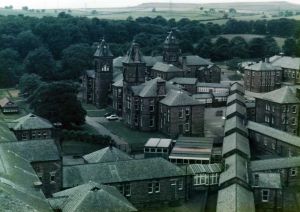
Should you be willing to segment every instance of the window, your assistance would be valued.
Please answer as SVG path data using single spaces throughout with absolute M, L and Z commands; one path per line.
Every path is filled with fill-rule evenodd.
M 181 118 L 183 118 L 183 109 L 179 109 L 178 117 Z
M 37 175 L 38 176 L 40 181 L 42 181 L 43 177 L 43 173 L 42 172 L 38 172 Z
M 274 142 L 272 142 L 271 146 L 272 144 L 272 149 L 275 150 L 276 148 L 276 146 Z
M 167 112 L 167 121 L 170 122 L 170 109 L 168 109 Z
M 295 104 L 293 107 L 292 105 L 292 113 L 296 113 L 297 106 L 296 108 Z
M 139 110 L 139 99 L 137 98 L 135 98 L 134 105 L 135 110 Z
M 154 111 L 154 99 L 151 99 L 149 105 L 149 111 L 152 112 Z
M 293 117 L 291 120 L 291 124 L 294 125 L 296 125 L 296 119 Z
M 292 157 L 293 155 L 290 147 L 288 150 L 288 157 Z
M 148 183 L 148 193 L 151 194 L 153 193 L 153 183 L 151 182 L 152 183 Z
M 270 122 L 269 117 L 270 116 L 265 116 L 265 122 L 268 123 Z
M 265 106 L 265 110 L 268 111 L 270 111 L 270 104 L 267 103 Z
M 177 180 L 175 179 L 170 180 L 171 182 L 171 186 L 176 186 L 177 182 Z
M 262 192 L 262 202 L 268 202 L 269 200 L 269 189 L 264 189 L 260 192 Z
M 156 181 L 155 183 L 154 181 L 154 187 L 155 193 L 159 193 L 160 191 L 160 183 Z
M 50 183 L 55 183 L 55 174 L 57 173 L 53 172 L 48 173 L 50 174 Z
M 122 184 L 117 186 L 121 194 L 123 194 L 123 195 L 128 197 L 131 196 L 131 187 L 129 183 L 125 183 L 127 184 Z
M 297 168 L 291 168 L 290 171 L 290 176 L 297 176 Z
M 26 131 L 27 132 L 23 132 L 22 135 L 22 140 L 28 140 L 28 132 Z
M 150 116 L 150 121 L 149 125 L 150 127 L 154 127 L 154 116 L 152 116 L 151 118 Z
M 127 109 L 130 109 L 131 107 L 131 100 L 130 96 L 127 96 L 126 101 L 127 105 Z
M 271 123 L 274 124 L 274 117 L 271 117 Z
M 157 181 L 152 182 L 148 183 L 148 192 L 149 194 L 153 194 L 155 191 L 155 193 L 159 193 L 160 191 L 160 183 Z
M 190 131 L 190 124 L 189 123 L 185 123 L 185 131 L 188 132 Z
M 183 190 L 183 180 L 182 179 L 178 181 L 178 190 Z
M 211 184 L 214 185 L 218 183 L 218 174 L 217 173 L 213 173 L 211 176 Z
M 190 115 L 190 108 L 187 107 L 185 110 L 185 115 L 188 116 Z

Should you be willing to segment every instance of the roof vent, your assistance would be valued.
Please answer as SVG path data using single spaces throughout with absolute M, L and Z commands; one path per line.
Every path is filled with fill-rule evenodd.
M 90 190 L 94 192 L 101 190 L 99 189 L 101 188 L 96 187 L 94 187 Z
M 31 114 L 30 117 L 37 117 L 33 114 Z

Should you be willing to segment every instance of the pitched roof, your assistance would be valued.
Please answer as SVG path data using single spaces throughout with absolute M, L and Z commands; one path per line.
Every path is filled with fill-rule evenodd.
M 187 66 L 209 66 L 213 64 L 213 63 L 208 60 L 201 57 L 197 55 L 187 55 L 189 56 L 184 56 L 179 58 L 180 63 L 182 64 L 183 62 L 184 59 L 185 61 Z
M 145 63 L 145 61 L 143 57 L 143 55 L 140 49 L 139 44 L 138 44 L 134 42 L 133 42 L 129 50 L 128 51 L 126 56 L 122 62 L 125 63 Z
M 6 97 L 0 100 L 0 107 L 10 106 L 10 107 L 14 106 L 12 107 L 18 107 L 16 104 Z
M 160 62 L 158 62 L 151 68 L 154 70 L 156 70 L 162 72 L 183 72 L 183 70 L 177 67 L 172 64 L 168 64 Z
M 177 166 L 162 158 L 150 158 L 146 159 L 134 160 L 121 161 L 106 163 L 86 164 L 82 165 L 68 166 L 63 167 L 63 187 L 67 188 L 71 187 L 92 181 L 105 184 L 110 183 L 125 182 L 141 180 L 157 179 L 161 178 L 172 177 L 176 177 L 185 175 L 185 172 Z
M 235 178 L 237 178 L 246 183 L 248 183 L 248 174 L 247 163 L 247 159 L 246 159 L 238 154 L 234 154 L 225 158 L 225 163 L 224 170 L 221 174 L 220 176 L 219 183 L 220 185 Z
M 240 134 L 235 132 L 235 133 L 229 135 L 224 137 L 223 144 L 222 155 L 224 155 L 235 150 L 239 150 L 250 158 L 250 152 L 249 139 L 244 136 Z
M 237 100 L 239 102 L 243 105 L 245 105 L 245 100 L 244 96 L 243 96 L 238 93 L 236 93 L 229 95 L 227 98 L 227 105 L 231 105 L 233 102 Z
M 241 93 L 245 93 L 245 91 L 243 85 L 239 84 L 241 83 L 236 82 L 232 84 L 230 88 L 230 94 L 231 94 L 237 91 Z
M 255 189 L 255 187 L 262 188 L 279 189 L 283 188 L 282 187 L 281 182 L 281 178 L 280 173 L 252 173 L 252 185 Z M 258 175 L 258 182 L 256 185 L 255 182 L 257 180 L 255 180 Z
M 255 212 L 254 197 L 252 192 L 243 187 L 238 184 L 234 184 L 218 191 L 217 207 L 216 211 L 219 212 Z
M 198 82 L 197 85 L 197 87 L 205 87 L 220 88 L 225 88 L 229 89 L 229 86 L 223 84 L 217 83 L 210 83 Z
M 147 147 L 153 147 L 162 148 L 166 148 L 170 147 L 170 146 L 172 143 L 172 139 L 158 138 L 150 138 L 144 146 Z
M 202 173 L 219 173 L 223 171 L 223 165 L 220 163 L 216 163 L 212 164 L 192 164 L 188 165 L 188 171 L 194 175 Z
M 86 70 L 86 75 L 91 78 L 95 78 L 95 70 Z
M 94 52 L 94 57 L 113 57 L 113 55 L 110 50 L 109 46 L 104 39 L 104 37 L 101 42 L 97 47 L 95 54 Z
M 52 139 L 47 139 L 45 140 L 33 140 L 18 142 L 13 142 L 2 144 L 3 146 L 8 148 L 19 156 L 31 162 L 49 161 L 53 161 L 60 160 L 60 154 L 58 150 L 57 146 L 54 140 Z
M 259 160 L 251 161 L 250 163 L 250 167 L 251 171 L 255 172 L 258 171 L 275 170 L 278 169 L 287 168 L 300 167 L 300 156 L 296 157 L 291 157 L 277 158 L 271 159 Z
M 188 106 L 197 105 L 201 105 L 201 103 L 199 101 L 195 100 L 185 92 L 183 91 L 170 90 L 167 94 L 165 98 L 164 98 L 159 102 L 161 103 L 168 106 Z
M 17 139 L 15 135 L 9 128 L 6 123 L 0 122 L 0 143 L 9 142 L 17 141 Z
M 121 79 L 112 84 L 112 86 L 119 87 L 123 87 L 123 79 Z
M 248 129 L 256 132 L 267 136 L 277 140 L 279 140 L 290 145 L 300 148 L 300 137 L 292 135 L 292 134 L 276 129 L 272 127 L 267 126 L 263 124 L 251 121 L 248 121 L 247 126 Z
M 53 198 L 50 199 L 50 203 L 53 202 L 57 203 L 56 200 L 60 200 L 60 204 L 55 204 L 55 209 L 59 209 L 64 212 L 87 211 L 93 211 L 97 210 L 117 212 L 118 211 L 137 211 L 137 209 L 113 186 L 102 185 L 94 182 L 88 182 L 88 183 L 69 189 L 59 192 L 53 194 Z
M 39 129 L 48 129 L 53 128 L 53 125 L 47 120 L 31 113 L 27 115 L 15 120 L 14 123 L 15 123 L 12 128 L 14 129 L 12 130 L 20 130 Z
M 235 113 L 238 113 L 244 117 L 246 116 L 246 107 L 236 103 L 235 103 L 233 104 L 232 104 L 226 107 L 226 116 L 227 118 Z
M 278 71 L 283 70 L 280 67 L 272 65 L 271 63 L 268 63 L 261 61 L 260 62 L 252 64 L 244 68 L 247 70 L 258 71 L 273 71 L 280 70 Z
M 292 69 L 299 70 L 300 66 L 300 59 L 299 57 L 295 57 L 283 56 L 276 55 L 269 58 L 270 64 L 271 62 L 273 66 L 278 66 L 287 69 Z
M 12 151 L 9 146 L 3 146 L 1 143 L 0 148 L 0 200 L 1 202 L 0 207 L 0 211 L 52 211 L 42 191 L 34 186 L 35 183 L 40 183 L 39 179 L 29 162 Z
M 192 78 L 180 77 L 176 77 L 168 81 L 175 83 L 185 85 L 195 85 L 197 82 L 197 78 Z
M 114 147 L 107 147 L 99 150 L 83 156 L 84 160 L 89 163 L 98 163 L 113 162 L 125 160 L 131 160 L 132 158 L 124 152 Z
M 243 133 L 245 134 L 243 135 L 248 135 L 248 131 L 244 124 L 244 120 L 242 118 L 235 116 L 231 118 L 226 120 L 225 122 L 225 126 L 224 131 L 225 135 L 229 135 L 228 134 L 231 130 L 238 129 Z
M 281 88 L 264 94 L 262 95 L 262 99 L 278 103 L 282 104 L 295 103 L 300 103 L 300 101 L 296 96 L 295 92 L 292 87 L 288 86 L 285 86 Z M 260 98 L 259 96 L 258 98 Z

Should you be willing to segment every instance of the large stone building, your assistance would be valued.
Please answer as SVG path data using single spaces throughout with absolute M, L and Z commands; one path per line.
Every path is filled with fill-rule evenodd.
M 244 82 L 245 90 L 249 90 L 248 91 L 260 93 L 267 92 L 280 88 L 282 79 L 281 74 L 282 69 L 278 66 L 274 66 L 270 63 L 261 61 L 261 62 L 256 63 L 245 67 L 244 74 Z

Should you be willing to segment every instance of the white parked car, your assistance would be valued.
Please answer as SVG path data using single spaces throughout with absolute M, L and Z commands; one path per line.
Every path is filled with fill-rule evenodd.
M 120 118 L 118 116 L 113 114 L 114 115 L 107 116 L 106 119 L 109 120 L 117 120 Z

